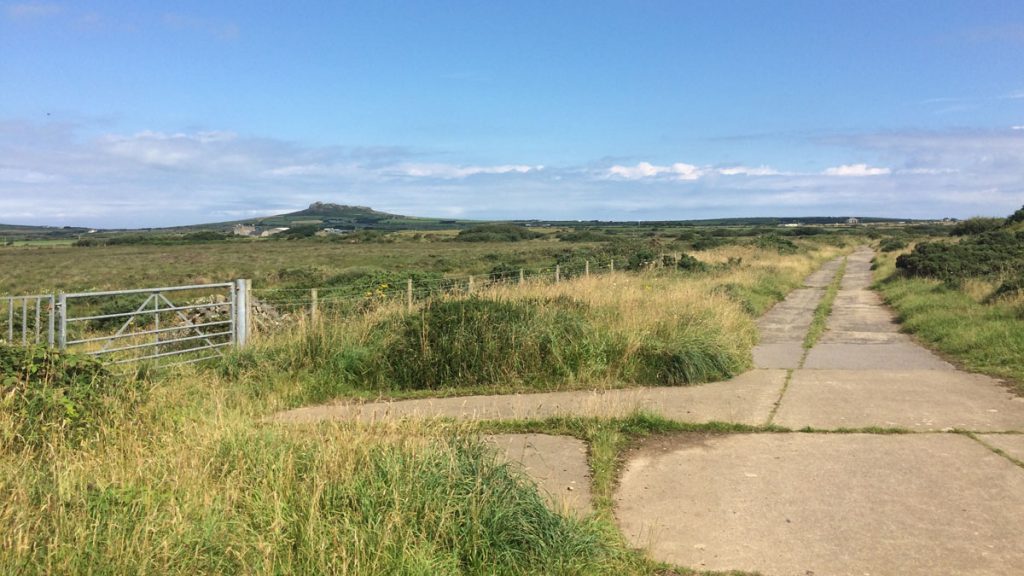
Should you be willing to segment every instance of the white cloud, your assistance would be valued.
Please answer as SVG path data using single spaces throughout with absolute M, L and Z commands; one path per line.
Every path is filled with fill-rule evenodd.
M 829 176 L 852 177 L 876 176 L 887 175 L 891 173 L 891 169 L 882 167 L 871 167 L 863 163 L 859 163 L 827 168 L 823 172 L 824 175 Z
M 515 165 L 475 166 L 464 166 L 436 163 L 431 164 L 402 164 L 388 171 L 396 175 L 419 178 L 461 179 L 473 176 L 482 175 L 523 174 L 543 170 L 543 166 Z
M 647 162 L 641 162 L 634 167 L 630 167 L 618 165 L 613 166 L 606 172 L 610 176 L 615 176 L 627 179 L 638 179 L 656 176 L 666 171 L 667 167 L 661 167 L 655 166 Z
M 641 162 L 634 166 L 614 165 L 605 172 L 605 176 L 630 180 L 660 177 L 667 177 L 678 180 L 698 180 L 704 173 L 704 169 L 687 163 L 675 163 L 669 166 L 662 166 L 654 165 L 648 162 Z
M 149 165 L 167 167 L 177 167 L 200 158 L 203 147 L 211 142 L 201 135 L 174 134 L 147 131 L 128 136 L 108 135 L 101 140 L 111 154 Z
M 1019 131 L 1024 130 L 1024 125 L 1014 125 L 1016 126 L 1011 126 L 1011 130 Z
M 756 167 L 736 166 L 718 169 L 717 172 L 722 175 L 731 176 L 739 175 L 746 176 L 773 176 L 782 174 L 781 172 L 771 167 L 762 165 L 763 166 Z
M 466 218 L 663 219 L 734 216 L 849 214 L 927 217 L 1009 214 L 1024 202 L 1024 133 L 1005 129 L 990 131 L 894 132 L 835 136 L 817 145 L 852 149 L 850 158 L 874 158 L 874 164 L 838 164 L 827 172 L 795 172 L 756 163 L 695 165 L 686 163 L 558 166 L 548 167 L 502 162 L 453 162 L 450 150 L 443 156 L 397 147 L 304 146 L 287 141 L 221 132 L 139 132 L 90 137 L 87 130 L 102 127 L 0 120 L 0 222 L 137 227 L 207 222 L 297 210 L 316 200 L 369 206 L 390 212 L 427 216 L 459 213 Z M 873 177 L 836 177 L 841 174 Z
M 697 180 L 703 175 L 704 171 L 696 166 L 684 163 L 673 163 L 670 170 L 676 179 L 681 180 Z
M 931 175 L 954 174 L 959 172 L 959 169 L 945 168 L 904 168 L 902 169 L 898 169 L 893 173 L 903 175 L 909 174 L 910 175 Z

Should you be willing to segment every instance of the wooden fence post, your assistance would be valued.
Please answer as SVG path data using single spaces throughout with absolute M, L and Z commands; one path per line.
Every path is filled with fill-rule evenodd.
M 410 277 L 407 281 L 407 311 L 411 312 L 413 308 L 413 281 Z
M 610 272 L 614 273 L 615 269 L 614 263 L 614 259 L 611 259 L 610 262 Z
M 556 264 L 555 273 L 555 282 L 557 285 L 560 281 L 560 265 Z
M 468 292 L 469 294 L 473 294 L 474 290 L 474 280 L 473 276 L 469 276 L 468 283 Z
M 589 278 L 590 274 L 590 269 L 589 260 L 585 260 L 585 277 Z
M 523 268 L 519 269 L 519 284 L 520 286 L 524 285 L 525 281 L 525 276 Z

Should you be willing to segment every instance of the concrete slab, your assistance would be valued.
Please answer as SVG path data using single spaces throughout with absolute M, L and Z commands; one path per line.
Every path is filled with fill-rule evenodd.
M 755 425 L 760 425 L 767 421 L 782 391 L 787 375 L 786 370 L 752 370 L 729 381 L 684 388 L 665 387 L 640 389 L 639 406 L 642 410 L 660 415 L 671 420 L 697 423 L 714 421 Z
M 899 332 L 899 326 L 896 322 L 894 314 L 884 306 L 882 300 L 876 293 L 866 290 L 840 290 L 833 304 L 832 312 L 827 322 L 827 332 L 821 341 L 826 342 L 841 342 L 848 341 L 843 337 L 847 333 L 875 332 L 882 334 L 895 334 Z
M 885 343 L 853 343 L 822 342 L 813 347 L 808 354 L 803 368 L 812 369 L 829 369 L 875 371 L 892 370 L 954 370 L 953 366 L 930 351 L 918 345 L 908 338 L 889 338 Z M 862 342 L 866 341 L 867 335 L 864 334 Z
M 878 427 L 900 427 L 918 431 L 927 430 L 958 429 L 980 431 L 1024 431 L 1024 398 L 1015 396 L 995 380 L 985 376 L 952 371 L 895 371 L 799 370 L 794 373 L 773 423 L 795 429 L 809 426 L 821 429 Z
M 582 516 L 592 513 L 591 475 L 587 457 L 587 445 L 582 441 L 573 437 L 539 434 L 503 434 L 486 436 L 485 440 L 496 447 L 500 457 L 520 465 L 523 472 L 535 482 L 555 511 Z
M 970 439 L 960 435 L 760 434 L 706 437 L 693 435 L 649 441 L 629 458 L 616 495 L 618 522 L 631 544 L 649 548 L 654 559 L 704 570 L 746 570 L 771 575 L 886 575 L 921 576 L 966 575 L 1007 576 L 1020 574 L 1024 555 L 1024 470 Z
M 1001 450 L 1011 457 L 1020 462 L 1024 462 L 1024 434 L 983 434 L 978 437 L 986 444 L 994 448 Z
M 868 289 L 873 282 L 873 272 L 870 268 L 874 253 L 870 248 L 865 247 L 861 247 L 847 257 L 847 265 L 840 286 L 841 290 L 859 290 Z
M 812 321 L 814 312 L 824 293 L 822 289 L 812 288 L 801 288 L 791 292 L 787 298 L 777 304 L 758 320 L 758 327 L 761 343 L 790 342 L 802 342 Z
M 753 360 L 755 368 L 772 369 L 797 369 L 805 351 L 801 342 L 779 342 L 760 344 L 753 348 Z
M 808 276 L 804 282 L 804 286 L 820 288 L 827 288 L 831 283 L 842 262 L 842 258 L 837 258 L 826 263 L 820 268 Z
M 439 398 L 358 404 L 333 404 L 301 408 L 281 413 L 274 417 L 275 421 L 295 423 L 355 419 L 368 422 L 406 418 L 426 418 L 443 417 L 463 420 L 526 419 L 567 415 L 616 417 L 628 415 L 638 410 L 652 412 L 671 419 L 688 422 L 730 422 L 757 425 L 766 420 L 778 398 L 786 378 L 785 370 L 753 370 L 728 381 L 685 387 L 636 388 L 596 391 L 578 391 L 525 394 Z

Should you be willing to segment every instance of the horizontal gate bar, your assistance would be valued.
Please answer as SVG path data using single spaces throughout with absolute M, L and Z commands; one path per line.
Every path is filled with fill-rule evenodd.
M 221 303 L 189 305 L 172 307 L 161 308 L 158 310 L 147 310 L 82 317 L 67 317 L 66 322 L 75 322 L 136 316 L 151 316 L 158 312 L 168 312 L 195 309 L 203 309 L 224 307 L 230 309 L 233 303 L 227 302 Z
M 185 354 L 202 350 L 219 348 L 234 345 L 230 342 L 202 347 L 156 354 L 128 359 L 124 359 L 111 362 L 113 364 L 120 364 L 158 358 Z
M 224 336 L 230 336 L 233 332 L 227 331 L 217 333 L 205 334 L 168 340 L 161 340 L 159 341 L 102 350 L 85 352 L 87 354 L 96 356 L 130 350 L 163 346 L 175 343 L 205 339 L 209 339 Z M 199 350 L 211 347 L 208 346 L 192 348 L 191 350 Z
M 95 342 L 99 342 L 135 336 L 140 336 L 187 330 L 220 325 L 227 325 L 233 323 L 229 320 L 197 324 L 185 325 L 167 328 L 125 333 L 117 335 L 99 337 L 76 340 L 68 340 L 67 345 Z M 144 314 L 140 313 L 140 316 Z
M 216 284 L 207 284 L 167 287 L 143 289 L 120 290 L 97 292 L 91 292 L 69 293 L 64 294 L 65 298 L 79 298 L 128 294 L 139 294 L 163 292 L 182 291 L 221 288 L 232 287 L 233 283 L 220 283 Z

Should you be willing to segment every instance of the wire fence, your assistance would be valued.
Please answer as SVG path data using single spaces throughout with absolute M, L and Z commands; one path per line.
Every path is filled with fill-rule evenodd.
M 614 272 L 623 265 L 611 259 L 604 262 L 583 261 L 579 263 L 539 268 L 507 268 L 486 274 L 451 277 L 425 277 L 413 274 L 403 281 L 366 281 L 333 286 L 329 285 L 309 288 L 275 287 L 251 289 L 252 328 L 263 332 L 296 317 L 315 318 L 325 313 L 341 314 L 368 310 L 384 304 L 403 302 L 410 311 L 417 305 L 440 297 L 467 297 L 496 288 L 535 285 L 540 283 L 553 284 Z
M 315 287 L 278 287 L 252 288 L 250 280 L 237 280 L 228 283 L 47 295 L 0 297 L 0 343 L 26 346 L 45 343 L 50 346 L 103 357 L 116 364 L 147 360 L 198 361 L 218 356 L 229 346 L 244 346 L 248 335 L 257 332 L 269 332 L 300 319 L 315 319 L 324 313 L 340 316 L 403 303 L 408 311 L 437 298 L 466 297 L 496 289 L 558 283 L 615 272 L 624 268 L 649 268 L 672 264 L 673 255 L 664 255 L 652 262 L 628 262 L 579 260 L 542 268 L 516 268 L 503 266 L 487 274 L 445 277 L 417 271 L 403 280 L 395 273 Z

